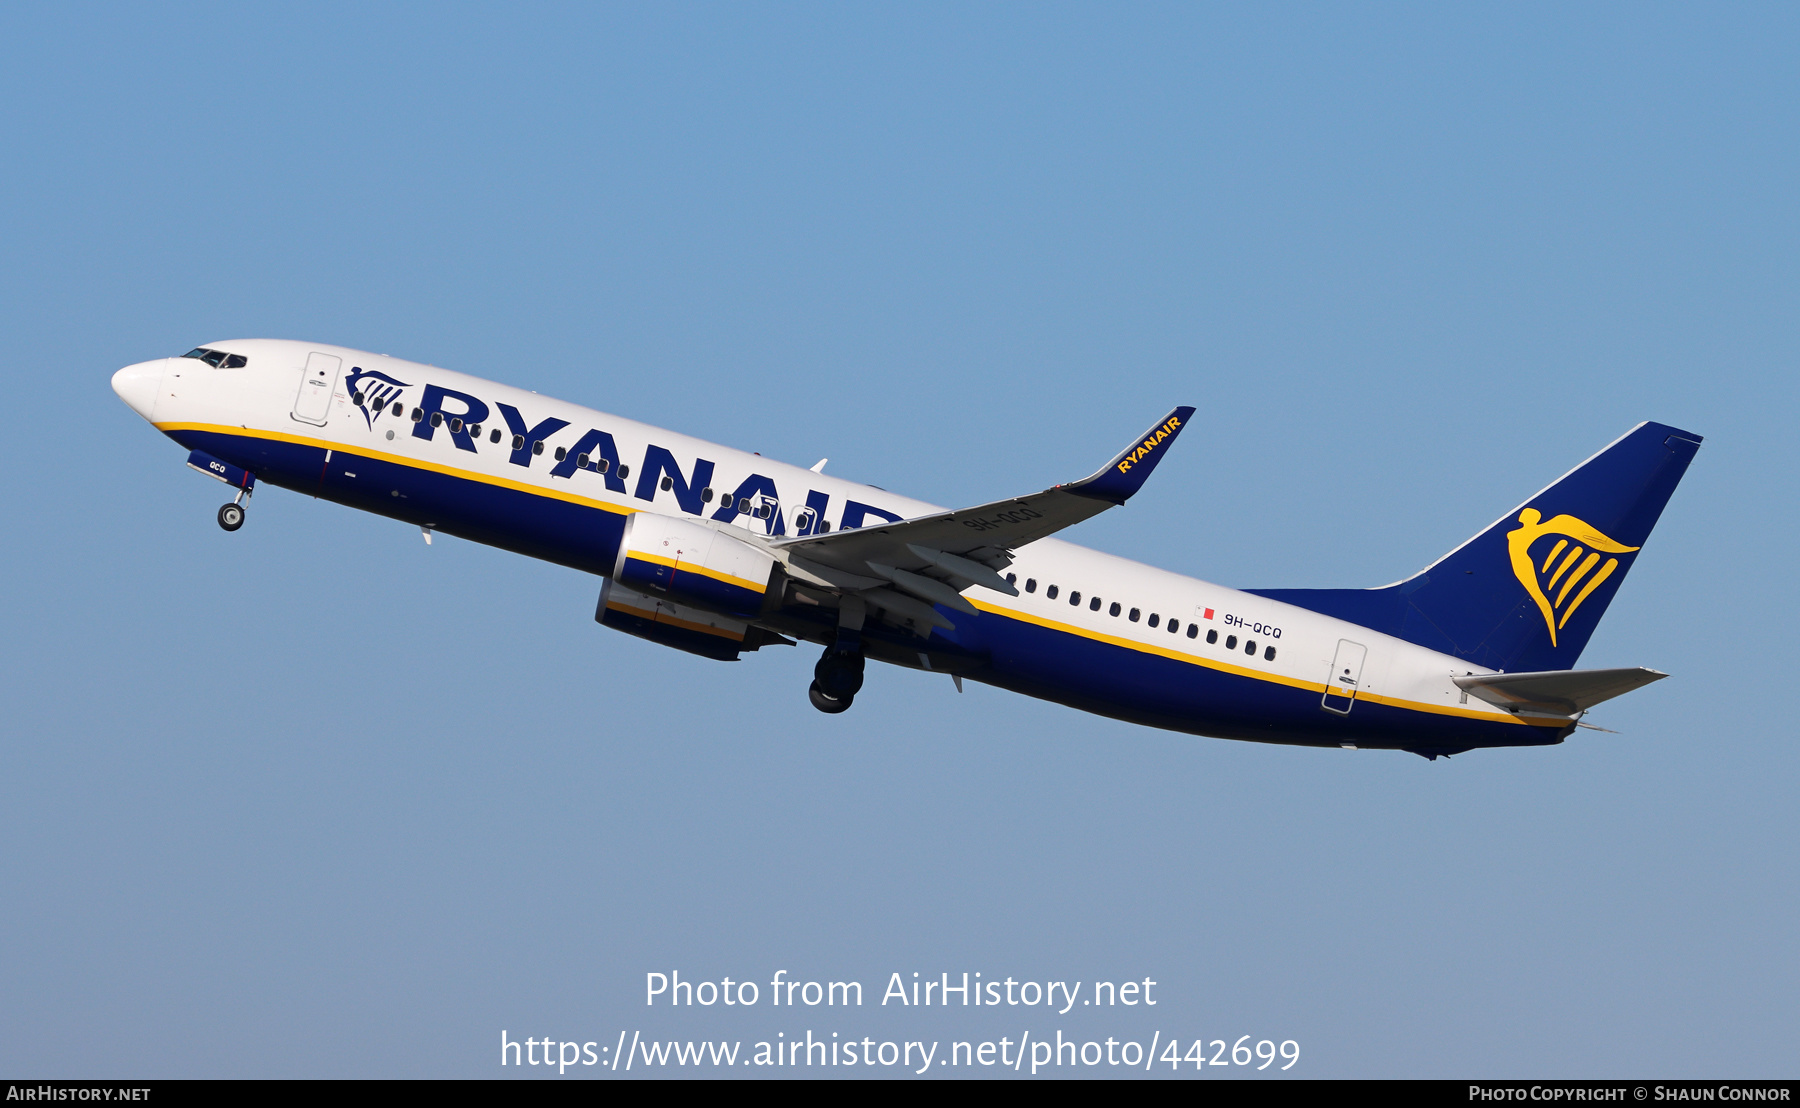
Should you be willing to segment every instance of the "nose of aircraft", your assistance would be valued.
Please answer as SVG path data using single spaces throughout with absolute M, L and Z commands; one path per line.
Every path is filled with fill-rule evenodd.
M 167 359 L 158 359 L 123 367 L 112 376 L 112 387 L 121 399 L 135 412 L 147 420 L 151 420 Z

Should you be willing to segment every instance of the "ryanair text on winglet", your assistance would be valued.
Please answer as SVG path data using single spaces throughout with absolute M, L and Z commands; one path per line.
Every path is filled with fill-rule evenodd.
M 1168 421 L 1129 454 L 1117 463 L 1117 467 L 1120 473 L 1127 472 L 1133 464 L 1152 453 L 1160 443 L 1173 435 L 1180 426 L 1180 417 L 1171 417 Z

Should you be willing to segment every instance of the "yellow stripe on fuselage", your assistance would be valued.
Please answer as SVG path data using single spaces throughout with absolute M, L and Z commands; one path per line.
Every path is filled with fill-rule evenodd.
M 1060 632 L 1225 673 L 1323 694 L 1328 690 L 1324 683 L 1299 679 L 1201 657 L 1180 651 L 1107 634 L 1013 610 L 1000 608 L 977 599 L 965 597 L 981 611 L 1017 620 Z M 1510 715 L 1500 715 L 1449 705 L 1439 705 L 1358 691 L 1354 699 L 1411 710 L 1480 720 L 1539 726 L 1567 727 L 1568 720 L 1546 721 L 1542 723 Z
M 197 423 L 163 423 L 154 425 L 165 433 L 190 430 L 306 445 L 378 460 L 626 515 L 642 510 L 573 493 L 466 470 L 437 463 L 299 435 L 238 426 Z M 1226 663 L 1091 630 L 966 598 L 983 612 L 1020 621 L 1099 642 L 1235 675 L 1323 694 L 1327 687 L 1321 682 L 1308 681 Z M 1455 706 L 1423 703 L 1361 691 L 1354 698 L 1414 711 L 1489 721 L 1546 727 L 1566 727 L 1572 720 L 1535 721 L 1506 714 L 1488 713 Z M 690 564 L 685 569 L 760 592 L 766 591 L 766 584 L 757 584 Z M 632 557 L 675 567 L 676 561 L 634 552 Z M 678 621 L 697 630 L 719 631 Z
M 433 462 L 305 436 L 238 426 L 197 423 L 163 423 L 154 425 L 163 432 L 198 431 L 304 445 L 465 479 L 494 486 L 596 508 L 618 514 L 633 514 L 640 509 L 591 498 L 575 493 L 490 475 Z

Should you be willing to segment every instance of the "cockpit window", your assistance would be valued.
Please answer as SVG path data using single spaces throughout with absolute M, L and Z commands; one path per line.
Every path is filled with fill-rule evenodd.
M 205 348 L 195 348 L 182 357 L 201 360 L 214 368 L 241 368 L 247 365 L 247 358 L 242 355 L 235 355 Z

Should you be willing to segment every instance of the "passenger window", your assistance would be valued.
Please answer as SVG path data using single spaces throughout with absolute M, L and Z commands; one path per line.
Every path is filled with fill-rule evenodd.
M 490 431 L 490 442 L 497 444 L 502 440 L 502 432 L 497 428 Z
M 364 394 L 359 391 L 352 393 L 351 399 L 353 404 L 360 407 L 364 404 Z
M 1095 596 L 1090 602 L 1089 607 L 1091 611 L 1099 611 L 1102 605 L 1101 599 Z
M 441 412 L 432 412 L 430 419 L 430 423 L 433 428 L 441 427 L 443 421 L 443 416 Z
M 1253 640 L 1246 640 L 1245 649 L 1246 654 L 1253 656 L 1257 653 L 1257 643 Z
M 1025 587 L 1025 591 L 1028 593 L 1035 593 L 1037 586 L 1037 581 L 1033 578 L 1028 578 Z
M 1159 615 L 1155 613 L 1151 613 L 1147 621 L 1149 627 L 1153 628 L 1157 627 L 1160 619 Z
M 482 426 L 478 423 L 473 423 L 468 425 L 468 432 L 472 438 L 479 439 L 482 433 Z
M 555 460 L 559 462 L 564 460 L 566 457 L 566 448 L 561 447 L 559 446 L 554 453 Z
M 1237 637 L 1234 635 L 1228 635 L 1225 644 L 1227 650 L 1235 650 L 1237 646 Z
M 622 479 L 629 477 L 630 465 L 623 464 L 619 466 L 618 476 Z M 603 463 L 602 472 L 605 472 L 605 467 Z
M 1109 615 L 1113 617 L 1118 617 L 1121 613 L 1122 610 L 1121 605 L 1117 602 L 1113 602 L 1109 607 Z
M 1080 606 L 1082 593 L 1077 590 L 1071 592 L 1069 602 L 1071 606 Z
M 827 533 L 831 531 L 832 526 L 829 520 L 821 520 L 816 533 Z
M 1276 655 L 1276 651 L 1273 646 L 1265 647 L 1264 656 L 1264 660 L 1271 662 L 1275 660 Z
M 611 466 L 610 460 L 603 457 L 596 462 L 594 469 L 601 474 L 607 473 Z
M 1218 640 L 1218 633 L 1216 629 L 1208 629 L 1205 641 L 1209 644 L 1216 644 Z
M 1009 585 L 1016 585 L 1017 579 L 1017 575 L 1014 573 L 1010 573 L 1006 575 L 1005 579 Z
M 1054 600 L 1058 597 L 1059 587 L 1054 584 L 1047 586 L 1046 593 L 1047 598 Z
M 662 491 L 668 491 L 672 490 L 673 482 L 671 477 L 665 474 L 662 478 L 660 484 Z
M 544 440 L 537 440 L 533 443 L 532 452 L 534 456 L 541 456 L 544 448 Z
M 1132 622 L 1136 622 L 1140 620 L 1141 612 L 1139 608 L 1132 608 L 1129 613 L 1128 619 Z
M 410 416 L 411 421 L 416 423 L 422 421 L 423 417 L 423 413 L 421 409 L 415 407 L 412 410 Z
M 450 430 L 453 434 L 460 433 L 463 428 L 463 421 L 459 418 L 452 418 L 450 422 Z
M 512 440 L 512 449 L 515 451 L 520 451 L 524 449 L 525 441 L 522 435 L 515 435 Z
M 397 402 L 393 405 L 392 414 L 396 417 L 402 416 L 404 410 L 402 403 Z
M 757 517 L 765 520 L 771 518 L 773 511 L 773 504 L 765 503 L 760 506 L 756 513 Z
M 584 453 L 577 456 L 577 469 L 588 469 L 590 462 L 590 455 Z
M 1191 639 L 1197 638 L 1199 629 L 1197 624 L 1190 623 L 1187 628 L 1187 637 Z
M 1179 621 L 1173 618 L 1168 621 L 1168 629 L 1169 633 L 1174 634 L 1179 631 Z
M 711 503 L 714 496 L 714 492 L 712 488 L 708 487 L 702 490 L 701 497 L 703 503 Z

